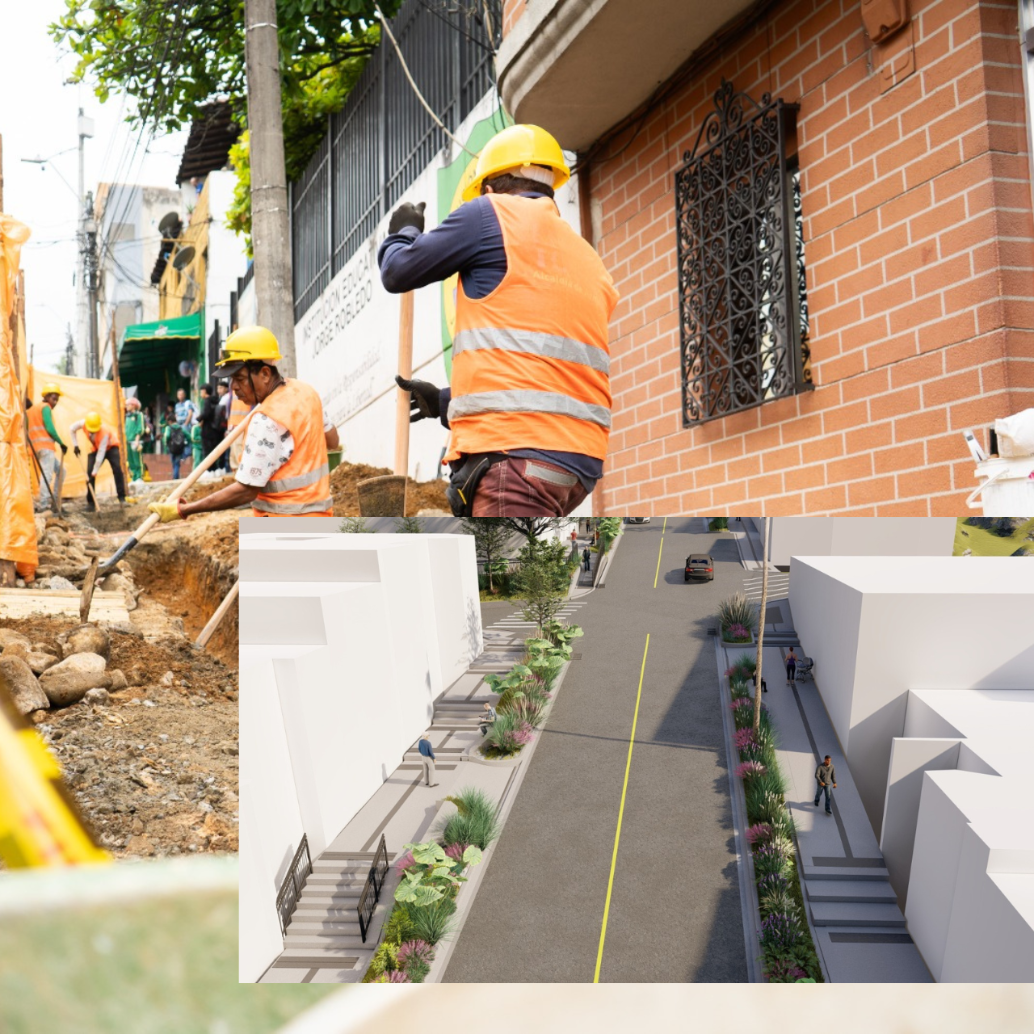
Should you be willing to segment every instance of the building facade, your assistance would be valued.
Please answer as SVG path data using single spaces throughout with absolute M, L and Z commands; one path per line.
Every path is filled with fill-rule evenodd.
M 611 330 L 614 421 L 605 479 L 595 494 L 597 512 L 702 512 L 748 503 L 769 513 L 843 513 L 920 516 L 958 514 L 974 485 L 973 463 L 960 432 L 971 427 L 986 449 L 992 421 L 1034 404 L 1034 224 L 1032 220 L 1031 95 L 1034 10 L 1030 0 L 907 0 L 870 5 L 850 0 L 789 0 L 712 4 L 655 0 L 644 7 L 624 0 L 506 0 L 497 67 L 502 101 L 517 121 L 541 124 L 577 153 L 584 231 L 606 262 L 622 295 Z M 885 16 L 867 25 L 862 17 L 874 8 Z

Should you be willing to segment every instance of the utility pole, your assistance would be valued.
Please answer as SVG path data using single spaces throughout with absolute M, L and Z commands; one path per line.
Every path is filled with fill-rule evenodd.
M 92 322 L 86 309 L 89 305 L 89 261 L 87 255 L 86 224 L 91 217 L 85 193 L 84 141 L 94 135 L 94 121 L 84 116 L 81 106 L 78 110 L 78 201 L 79 205 L 78 222 L 78 232 L 80 252 L 80 267 L 77 282 L 77 332 L 79 339 L 79 346 L 84 355 L 84 367 L 81 372 L 87 377 L 92 376 L 91 365 L 92 346 L 95 340 L 95 331 L 91 330 Z
M 99 288 L 99 280 L 97 254 L 97 224 L 93 216 L 93 195 L 90 191 L 86 196 L 86 202 L 84 212 L 83 235 L 84 276 L 89 308 L 89 344 L 87 360 L 87 376 L 96 379 L 100 377 L 100 372 L 97 312 L 97 296 Z
M 283 136 L 278 42 L 275 0 L 245 0 L 246 40 L 246 63 L 250 144 L 252 230 L 258 322 L 271 330 L 278 340 L 283 360 L 277 365 L 286 376 L 294 376 L 296 371 L 290 230 Z

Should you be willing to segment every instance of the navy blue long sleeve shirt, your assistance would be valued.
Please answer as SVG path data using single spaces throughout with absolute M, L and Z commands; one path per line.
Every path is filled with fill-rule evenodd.
M 436 760 L 433 750 L 430 743 L 427 739 L 421 739 L 418 744 L 419 753 L 423 756 L 428 757 L 432 760 Z
M 484 298 L 499 286 L 508 269 L 502 230 L 491 201 L 483 196 L 459 206 L 437 228 L 422 234 L 414 227 L 404 227 L 397 233 L 388 235 L 378 249 L 378 261 L 383 285 L 390 293 L 401 293 L 444 280 L 455 273 L 459 273 L 461 290 L 471 299 Z M 589 493 L 603 473 L 603 461 L 583 454 L 548 450 L 520 449 L 510 451 L 510 455 L 552 463 L 577 476 Z M 447 415 L 452 390 L 447 387 L 440 391 L 441 422 L 449 427 Z M 529 192 L 519 195 L 535 199 L 546 195 Z

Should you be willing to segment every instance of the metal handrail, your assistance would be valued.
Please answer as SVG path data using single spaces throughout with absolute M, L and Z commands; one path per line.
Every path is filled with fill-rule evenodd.
M 307 840 L 307 836 L 303 834 L 301 841 L 278 893 L 276 903 L 282 933 L 286 938 L 286 930 L 294 911 L 306 878 L 312 873 L 312 867 Z M 304 855 L 304 872 L 301 868 Z
M 357 906 L 357 911 L 362 941 L 365 943 L 374 911 L 379 900 L 380 893 L 385 883 L 389 866 L 385 838 L 382 833 L 379 845 L 373 860 Z

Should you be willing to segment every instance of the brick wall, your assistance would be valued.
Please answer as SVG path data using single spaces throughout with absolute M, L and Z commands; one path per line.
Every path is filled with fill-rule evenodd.
M 768 513 L 959 514 L 976 481 L 961 431 L 1034 404 L 1034 232 L 1015 1 L 912 0 L 916 72 L 881 96 L 872 47 L 861 27 L 858 0 L 799 0 L 778 5 L 691 83 L 606 148 L 589 173 L 599 249 L 623 296 L 612 323 L 614 422 L 606 478 L 596 495 L 599 512 L 722 512 L 744 502 Z M 801 104 L 798 122 L 814 391 L 683 430 L 681 417 L 673 175 L 683 153 L 692 146 L 723 76 L 756 98 L 763 92 Z
M 504 37 L 508 34 L 517 20 L 524 11 L 527 0 L 503 0 L 502 31 Z

